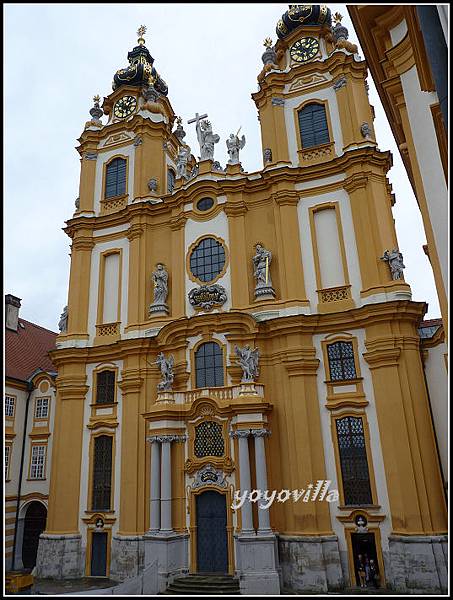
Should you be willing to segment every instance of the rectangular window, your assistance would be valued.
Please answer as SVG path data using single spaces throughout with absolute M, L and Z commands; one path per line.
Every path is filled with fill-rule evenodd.
M 346 417 L 336 420 L 336 427 L 340 460 L 345 505 L 368 505 L 373 503 L 370 482 L 365 439 L 362 419 L 353 417 Z
M 8 480 L 9 468 L 11 452 L 11 446 L 9 445 L 5 445 L 5 479 Z
M 5 416 L 8 417 L 14 417 L 15 409 L 15 397 L 11 396 L 5 396 Z
M 331 381 L 341 381 L 355 379 L 357 378 L 354 356 L 354 351 L 352 342 L 336 342 L 327 346 L 327 351 L 329 364 L 330 378 Z
M 35 410 L 35 417 L 36 419 L 40 419 L 47 418 L 48 416 L 49 399 L 47 398 L 38 398 L 36 399 Z
M 45 479 L 46 446 L 45 445 L 41 446 L 36 445 L 32 447 L 31 462 L 30 475 L 30 479 Z
M 109 404 L 114 403 L 115 399 L 115 371 L 109 371 L 105 370 L 97 373 L 96 398 L 96 404 Z
M 111 496 L 112 457 L 112 446 L 113 438 L 110 436 L 99 436 L 94 439 L 94 452 L 93 475 L 92 504 L 92 510 L 110 510 Z
M 307 148 L 327 143 L 330 141 L 325 105 L 321 104 L 313 103 L 305 106 L 298 114 L 302 148 Z
M 126 194 L 126 171 L 127 161 L 121 158 L 117 158 L 107 165 L 106 172 L 105 198 L 115 197 L 116 196 Z

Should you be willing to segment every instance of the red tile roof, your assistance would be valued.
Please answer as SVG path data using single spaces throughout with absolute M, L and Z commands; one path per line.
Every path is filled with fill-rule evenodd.
M 6 328 L 5 331 L 5 367 L 6 377 L 17 379 L 25 382 L 37 369 L 41 369 L 45 371 L 56 372 L 56 369 L 47 353 L 50 350 L 55 348 L 55 342 L 58 334 L 20 318 L 17 332 Z
M 437 318 L 435 319 L 425 320 L 421 322 L 420 327 L 429 327 L 437 325 L 442 325 L 442 320 L 441 318 Z

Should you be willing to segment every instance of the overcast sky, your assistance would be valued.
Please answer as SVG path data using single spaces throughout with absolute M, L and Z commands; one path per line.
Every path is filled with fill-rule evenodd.
M 257 90 L 257 76 L 262 67 L 263 40 L 268 36 L 276 40 L 275 25 L 287 8 L 288 4 L 105 4 L 4 4 L 4 153 L 5 159 L 4 220 L 5 292 L 22 298 L 21 317 L 55 331 L 68 293 L 70 240 L 61 229 L 72 216 L 78 192 L 80 168 L 79 156 L 75 149 L 89 115 L 93 95 L 108 96 L 115 71 L 128 65 L 127 54 L 137 43 L 137 27 L 147 25 L 146 44 L 155 60 L 154 66 L 168 85 L 170 101 L 176 114 L 182 116 L 187 141 L 196 157 L 199 153 L 194 126 L 186 123 L 197 112 L 207 114 L 221 140 L 216 146 L 215 157 L 224 166 L 228 158 L 225 140 L 241 126 L 248 142 L 240 155 L 244 169 L 250 172 L 262 169 L 261 140 L 256 108 L 250 95 Z M 397 202 L 393 209 L 400 249 L 404 255 L 405 279 L 412 286 L 413 300 L 429 302 L 428 318 L 438 317 L 440 313 L 431 267 L 421 247 L 426 241 L 420 213 L 394 140 L 370 75 L 370 100 L 376 111 L 375 128 L 379 149 L 392 151 L 394 165 L 389 174 Z M 328 4 L 333 13 L 340 11 L 353 43 L 358 43 L 345 4 Z

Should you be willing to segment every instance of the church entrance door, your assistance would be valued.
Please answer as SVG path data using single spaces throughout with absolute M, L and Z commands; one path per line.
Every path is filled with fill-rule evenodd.
M 40 534 L 44 531 L 46 525 L 47 513 L 46 507 L 39 502 L 34 501 L 28 507 L 25 517 L 22 550 L 22 561 L 25 569 L 31 569 L 36 565 L 36 561 Z
M 200 494 L 196 498 L 197 549 L 197 569 L 199 573 L 220 573 L 224 574 L 228 572 L 228 554 L 226 500 L 226 495 L 210 490 Z

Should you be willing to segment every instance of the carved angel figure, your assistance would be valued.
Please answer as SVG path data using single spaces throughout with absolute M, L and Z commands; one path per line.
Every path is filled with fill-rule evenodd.
M 239 164 L 239 151 L 245 146 L 246 140 L 243 134 L 241 139 L 236 135 L 232 133 L 227 141 L 226 139 L 227 150 L 230 157 L 229 164 Z
M 248 344 L 243 348 L 235 347 L 235 353 L 238 358 L 237 364 L 239 364 L 243 371 L 243 376 L 241 380 L 242 383 L 253 383 L 259 374 L 258 362 L 259 360 L 259 348 L 252 350 Z
M 191 150 L 189 146 L 184 144 L 179 150 L 176 160 L 176 177 L 177 179 L 182 177 L 185 178 L 187 177 L 187 165 L 190 155 Z
M 162 352 L 158 354 L 157 359 L 155 364 L 159 365 L 161 371 L 162 377 L 162 381 L 157 385 L 158 391 L 171 391 L 174 378 L 173 368 L 174 366 L 174 358 L 172 354 L 167 360 Z

